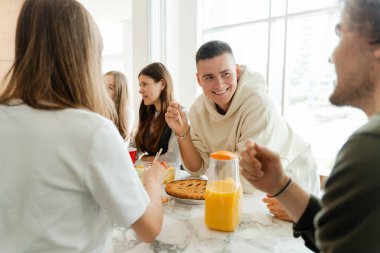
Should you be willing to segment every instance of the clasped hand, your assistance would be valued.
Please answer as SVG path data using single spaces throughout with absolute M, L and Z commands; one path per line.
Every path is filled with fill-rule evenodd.
M 240 164 L 241 174 L 256 188 L 266 193 L 270 196 L 275 194 L 285 185 L 289 178 L 285 174 L 281 164 L 279 155 L 264 147 L 259 146 L 258 144 L 250 140 L 245 143 L 246 149 L 241 152 L 241 157 Z M 266 198 L 264 200 L 270 212 L 276 217 L 283 220 L 291 221 L 292 220 L 276 199 Z

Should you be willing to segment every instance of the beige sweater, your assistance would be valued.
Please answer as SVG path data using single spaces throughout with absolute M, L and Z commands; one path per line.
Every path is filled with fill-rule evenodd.
M 187 171 L 195 176 L 205 174 L 208 167 L 209 157 L 211 153 L 219 150 L 226 150 L 238 153 L 244 149 L 244 144 L 246 140 L 251 139 L 260 144 L 265 146 L 279 154 L 288 175 L 301 184 L 305 190 L 317 194 L 319 190 L 319 179 L 316 164 L 309 145 L 293 132 L 287 123 L 277 111 L 267 92 L 267 86 L 262 76 L 257 73 L 250 72 L 245 66 L 241 66 L 242 74 L 238 81 L 238 86 L 229 109 L 225 115 L 221 115 L 217 111 L 214 103 L 203 94 L 198 97 L 192 106 L 190 110 L 191 137 L 194 145 L 201 156 L 203 163 L 201 169 L 196 172 Z M 245 179 L 241 177 L 244 192 L 252 192 L 253 188 Z

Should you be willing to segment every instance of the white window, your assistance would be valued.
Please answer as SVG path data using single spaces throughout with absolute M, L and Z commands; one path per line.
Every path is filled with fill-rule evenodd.
M 136 78 L 131 75 L 134 66 L 140 68 L 153 61 L 160 61 L 166 64 L 173 76 L 175 93 L 178 101 L 189 107 L 200 90 L 196 84 L 194 56 L 198 47 L 208 40 L 217 39 L 225 41 L 231 45 L 238 63 L 248 65 L 255 70 L 262 73 L 267 80 L 270 94 L 278 109 L 297 132 L 312 145 L 321 173 L 332 168 L 336 154 L 349 135 L 357 128 L 366 122 L 366 116 L 358 110 L 350 108 L 337 108 L 329 104 L 328 97 L 332 90 L 335 77 L 334 66 L 327 62 L 338 40 L 334 30 L 335 25 L 339 20 L 342 0 L 186 0 L 121 0 L 99 1 L 81 0 L 94 16 L 100 28 L 104 40 L 103 71 L 114 69 L 126 72 L 128 79 L 134 82 Z M 136 38 L 131 37 L 145 32 L 149 35 Z M 132 35 L 132 8 L 135 22 Z M 135 108 L 138 108 L 139 98 L 136 94 Z M 137 93 L 136 86 L 132 86 L 134 90 L 131 94 Z M 140 70 L 134 69 L 135 75 Z M 139 45 L 148 43 L 147 47 Z
M 334 66 L 327 62 L 338 40 L 334 31 L 335 25 L 339 20 L 342 0 L 201 0 L 200 4 L 202 25 L 202 42 L 216 39 L 226 41 L 232 47 L 237 63 L 249 65 L 254 70 L 262 73 L 267 78 L 270 94 L 278 109 L 297 132 L 312 145 L 313 152 L 316 158 L 321 174 L 327 173 L 332 168 L 336 154 L 349 135 L 358 127 L 366 122 L 366 116 L 358 110 L 350 108 L 337 108 L 329 104 L 328 98 L 333 89 L 333 82 L 335 78 Z
M 131 0 L 111 0 L 107 1 L 93 0 L 79 0 L 87 9 L 90 12 L 98 26 L 103 39 L 102 66 L 103 73 L 110 71 L 119 71 L 125 74 L 128 80 L 130 101 L 133 101 L 134 93 L 130 91 L 133 87 L 133 83 L 135 79 L 132 75 L 133 71 L 132 26 L 132 4 Z

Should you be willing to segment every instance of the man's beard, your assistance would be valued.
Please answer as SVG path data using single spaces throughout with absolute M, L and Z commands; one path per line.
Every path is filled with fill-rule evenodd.
M 360 83 L 356 81 L 356 83 L 350 82 L 346 82 L 343 87 L 344 88 L 339 88 L 339 82 L 334 90 L 329 99 L 332 104 L 338 106 L 350 106 L 359 107 L 360 105 L 371 97 L 374 91 L 374 87 L 372 83 L 367 79 L 369 78 L 364 78 Z

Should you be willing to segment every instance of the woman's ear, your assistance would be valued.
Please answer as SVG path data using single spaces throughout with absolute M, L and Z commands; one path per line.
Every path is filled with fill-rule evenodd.
M 163 91 L 164 90 L 166 86 L 166 82 L 165 79 L 161 79 L 160 81 L 161 85 L 161 91 Z

